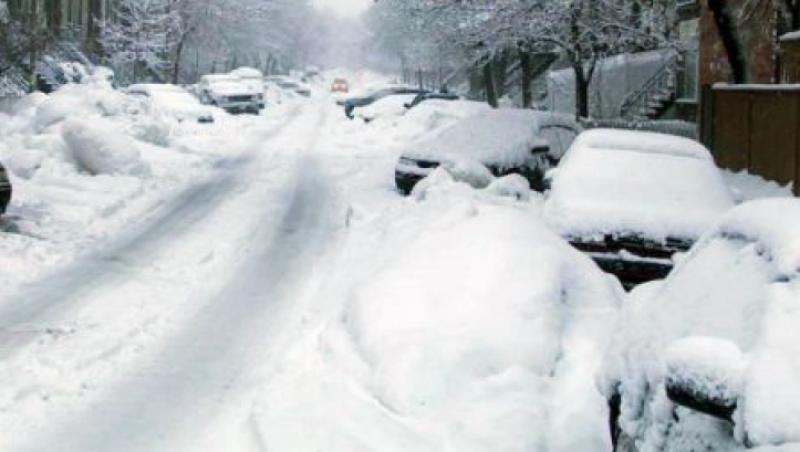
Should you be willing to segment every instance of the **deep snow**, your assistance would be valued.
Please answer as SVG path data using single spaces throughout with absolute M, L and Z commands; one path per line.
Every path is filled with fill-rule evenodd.
M 0 240 L 0 450 L 17 451 L 349 451 L 383 450 L 445 451 L 610 450 L 604 386 L 595 381 L 625 297 L 618 283 L 552 233 L 542 220 L 543 201 L 519 176 L 491 179 L 485 189 L 474 189 L 439 169 L 407 199 L 395 193 L 392 178 L 395 162 L 409 141 L 436 135 L 459 119 L 485 113 L 485 107 L 471 103 L 425 103 L 401 116 L 368 124 L 348 120 L 334 104 L 326 79 L 309 99 L 295 99 L 267 109 L 263 116 L 222 116 L 212 125 L 171 122 L 143 107 L 137 100 L 100 85 L 70 87 L 52 96 L 29 96 L 0 117 L 0 159 L 9 167 L 16 191 Z M 379 76 L 344 73 L 356 91 Z

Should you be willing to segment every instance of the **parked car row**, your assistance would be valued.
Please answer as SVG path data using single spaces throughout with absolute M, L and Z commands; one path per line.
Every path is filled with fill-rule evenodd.
M 544 220 L 567 242 L 590 257 L 600 269 L 617 276 L 625 287 L 634 290 L 620 320 L 626 325 L 615 332 L 597 384 L 608 402 L 610 436 L 615 452 L 713 450 L 719 451 L 770 450 L 800 450 L 800 365 L 800 338 L 796 326 L 800 320 L 800 235 L 800 201 L 791 198 L 754 201 L 736 207 L 708 150 L 693 140 L 658 133 L 603 129 L 583 131 L 573 120 L 546 113 L 516 110 L 480 111 L 408 146 L 397 162 L 394 179 L 399 192 L 406 194 L 437 168 L 444 167 L 454 178 L 477 186 L 489 184 L 472 165 L 478 164 L 494 177 L 515 172 L 528 178 L 532 188 L 544 192 Z
M 678 451 L 800 451 L 800 337 L 797 326 L 800 321 L 800 243 L 797 232 L 800 228 L 800 200 L 789 198 L 748 202 L 730 211 L 698 242 L 665 280 L 643 288 L 623 310 L 624 328 L 619 329 L 604 362 L 599 385 L 609 403 L 610 435 L 616 452 L 634 452 L 647 450 Z
M 528 110 L 502 109 L 479 113 L 457 122 L 435 134 L 412 143 L 402 152 L 395 169 L 395 184 L 401 194 L 410 194 L 417 183 L 441 166 L 451 173 L 470 171 L 472 185 L 487 185 L 490 178 L 516 173 L 527 179 L 532 189 L 545 194 L 544 216 L 553 228 L 574 247 L 586 253 L 604 270 L 618 277 L 625 288 L 630 289 L 642 283 L 666 277 L 673 268 L 675 253 L 686 252 L 717 218 L 733 206 L 733 200 L 708 150 L 698 143 L 688 139 L 655 133 L 600 129 L 586 131 L 570 116 Z M 469 165 L 480 165 L 486 170 L 484 178 Z

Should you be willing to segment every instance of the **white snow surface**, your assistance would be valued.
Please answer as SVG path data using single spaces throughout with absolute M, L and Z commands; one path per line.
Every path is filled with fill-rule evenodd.
M 735 344 L 718 338 L 710 337 L 688 337 L 676 341 L 668 346 L 665 351 L 666 381 L 670 384 L 676 384 L 680 387 L 691 388 L 702 393 L 712 399 L 716 400 L 736 403 L 742 388 L 742 380 L 745 362 L 741 352 Z
M 616 384 L 623 394 L 622 425 L 625 431 L 640 442 L 641 450 L 744 450 L 745 440 L 755 446 L 785 446 L 783 450 L 792 450 L 791 443 L 800 443 L 800 346 L 800 335 L 796 326 L 800 319 L 800 250 L 796 236 L 800 221 L 800 202 L 796 199 L 775 199 L 745 203 L 727 214 L 678 265 L 665 281 L 626 304 L 599 379 L 599 385 L 608 395 Z M 666 399 L 663 384 L 669 356 L 668 346 L 697 336 L 730 342 L 743 353 L 741 358 L 727 346 L 714 345 L 719 363 L 711 367 L 732 369 L 728 375 L 741 374 L 734 437 L 724 426 L 703 415 L 682 411 L 680 425 L 674 426 L 672 404 Z M 702 348 L 694 344 L 696 354 Z
M 506 168 L 518 166 L 530 159 L 532 149 L 537 145 L 544 143 L 538 132 L 539 121 L 542 114 L 534 111 L 513 109 L 500 109 L 469 116 L 453 124 L 434 135 L 411 144 L 403 153 L 407 157 L 440 161 L 450 159 L 466 158 L 486 164 L 491 164 Z
M 441 174 L 422 201 L 406 200 L 378 214 L 357 213 L 349 235 L 347 269 L 359 269 L 334 291 L 329 290 L 327 313 L 292 345 L 277 377 L 265 387 L 259 415 L 266 447 L 273 450 L 391 450 L 439 451 L 608 450 L 605 401 L 593 388 L 592 376 L 618 306 L 618 285 L 544 227 L 536 214 L 538 204 L 474 190 Z
M 734 199 L 738 203 L 765 198 L 788 197 L 793 197 L 792 184 L 782 186 L 776 182 L 764 179 L 763 177 L 747 172 L 746 170 L 735 172 L 728 170 L 722 170 L 723 177 Z
M 684 138 L 654 133 L 617 130 L 596 129 L 581 134 L 574 142 L 556 169 L 552 171 L 552 186 L 545 209 L 549 223 L 566 236 L 590 237 L 608 234 L 635 234 L 649 239 L 660 240 L 670 237 L 696 240 L 733 206 L 733 200 L 709 152 L 698 143 Z
M 286 108 L 271 108 L 265 116 L 229 117 L 211 126 L 184 125 L 166 135 L 163 147 L 138 138 L 138 124 L 152 119 L 120 98 L 119 115 L 76 98 L 98 98 L 91 87 L 76 97 L 70 118 L 37 123 L 37 106 L 53 98 L 28 99 L 2 125 L 0 156 L 9 166 L 17 191 L 9 219 L 17 231 L 0 232 L 0 440 L 2 451 L 609 450 L 606 403 L 593 381 L 623 296 L 617 282 L 541 223 L 541 199 L 527 193 L 518 178 L 495 179 L 486 189 L 474 189 L 447 174 L 430 184 L 423 199 L 402 198 L 393 189 L 392 171 L 402 143 L 346 119 L 328 97 L 313 98 Z M 93 175 L 78 166 L 64 135 L 74 134 L 75 145 L 94 140 L 110 154 L 103 174 Z M 131 145 L 151 172 L 122 171 Z

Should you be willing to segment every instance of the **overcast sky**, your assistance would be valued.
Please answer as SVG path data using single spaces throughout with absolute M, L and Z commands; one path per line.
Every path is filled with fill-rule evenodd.
M 354 17 L 360 14 L 365 10 L 366 10 L 373 0 L 314 0 L 314 2 L 319 8 L 327 10 L 344 17 Z

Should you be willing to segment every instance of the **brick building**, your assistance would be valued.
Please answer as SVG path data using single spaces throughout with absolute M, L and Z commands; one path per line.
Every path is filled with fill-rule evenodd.
M 779 56 L 777 52 L 777 12 L 773 1 L 733 0 L 725 0 L 729 15 L 733 23 L 733 27 L 744 51 L 744 67 L 745 83 L 776 83 L 779 79 Z M 698 82 L 700 86 L 723 82 L 734 82 L 733 74 L 726 55 L 726 51 L 708 0 L 699 0 L 700 11 L 699 26 L 700 45 L 699 49 Z

